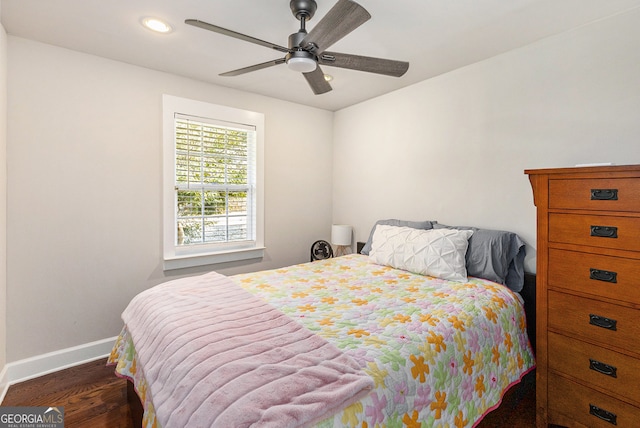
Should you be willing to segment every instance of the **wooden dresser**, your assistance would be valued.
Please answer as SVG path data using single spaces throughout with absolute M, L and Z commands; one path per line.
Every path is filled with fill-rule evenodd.
M 572 427 L 640 427 L 640 165 L 526 170 L 532 186 L 537 213 L 537 326 L 536 373 L 537 427 L 546 427 L 550 424 Z

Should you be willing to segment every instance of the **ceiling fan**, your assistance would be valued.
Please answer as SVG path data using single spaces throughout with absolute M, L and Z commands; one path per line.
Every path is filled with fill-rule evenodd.
M 351 0 L 339 0 L 333 7 L 315 26 L 308 34 L 305 28 L 306 22 L 312 18 L 317 8 L 316 0 L 290 0 L 290 7 L 293 14 L 300 22 L 300 30 L 290 35 L 288 41 L 288 48 L 195 19 L 187 19 L 184 23 L 194 26 L 256 44 L 282 52 L 287 54 L 282 58 L 223 73 L 219 76 L 235 76 L 285 63 L 294 71 L 302 72 L 315 95 L 326 93 L 332 90 L 330 84 L 326 81 L 320 65 L 344 68 L 398 77 L 402 76 L 408 69 L 410 63 L 401 61 L 339 53 L 325 50 L 371 18 L 370 14 L 359 4 Z

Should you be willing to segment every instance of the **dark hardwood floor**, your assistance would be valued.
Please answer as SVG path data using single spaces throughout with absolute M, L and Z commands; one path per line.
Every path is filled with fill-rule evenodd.
M 126 428 L 133 428 L 126 396 L 126 380 L 114 376 L 114 367 L 106 367 L 106 360 L 103 359 L 57 372 L 10 386 L 2 404 L 4 406 L 64 406 L 65 418 L 65 427 Z
M 536 410 L 535 387 L 535 370 L 526 375 L 523 379 L 521 383 L 514 386 L 505 394 L 503 401 L 499 408 L 485 416 L 477 428 L 531 428 L 536 426 Z
M 105 359 L 92 362 L 13 385 L 9 389 L 2 405 L 7 406 L 63 406 L 65 413 L 65 427 L 118 428 L 132 428 L 131 416 L 126 395 L 127 381 L 114 375 L 113 367 L 105 367 Z M 507 393 L 500 408 L 486 416 L 478 426 L 480 428 L 526 428 L 535 427 L 535 371 L 526 376 L 521 384 L 515 386 Z

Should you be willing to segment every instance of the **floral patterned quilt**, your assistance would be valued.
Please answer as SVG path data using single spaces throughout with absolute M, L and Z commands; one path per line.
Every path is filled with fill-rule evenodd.
M 375 389 L 367 397 L 320 423 L 318 427 L 474 427 L 486 413 L 497 406 L 506 390 L 534 367 L 535 362 L 526 332 L 525 317 L 521 297 L 504 286 L 486 280 L 470 277 L 468 282 L 454 282 L 415 274 L 371 263 L 366 256 L 356 254 L 273 270 L 232 276 L 231 279 L 247 290 L 264 299 L 353 357 L 375 381 Z M 153 405 L 146 397 L 144 377 L 136 370 L 134 347 L 124 328 L 110 357 L 120 375 L 132 378 L 145 408 L 144 426 L 154 426 Z

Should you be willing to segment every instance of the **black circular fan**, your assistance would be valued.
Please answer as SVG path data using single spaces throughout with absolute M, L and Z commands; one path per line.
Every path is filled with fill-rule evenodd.
M 333 251 L 331 245 L 326 241 L 322 240 L 318 240 L 312 244 L 310 254 L 310 261 L 321 260 L 331 258 L 333 257 Z

